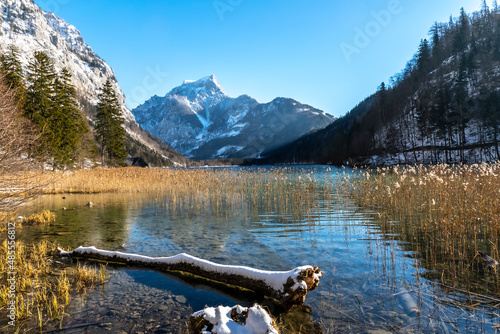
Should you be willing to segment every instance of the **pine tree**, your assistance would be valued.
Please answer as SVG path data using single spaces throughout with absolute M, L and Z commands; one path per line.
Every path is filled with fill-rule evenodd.
M 498 61 L 500 61 L 500 19 L 497 19 L 496 22 L 495 30 L 493 34 L 493 42 L 492 40 L 493 46 L 493 58 Z
M 468 55 L 464 55 L 465 60 L 466 64 L 467 74 L 470 79 L 473 75 L 476 67 L 475 60 L 475 58 L 478 53 L 478 48 L 476 43 L 476 39 L 473 33 L 471 37 L 470 52 L 469 51 Z
M 436 21 L 429 32 L 432 37 L 431 44 L 432 42 L 431 52 L 432 50 L 432 56 L 434 63 L 434 64 L 438 64 L 441 60 L 442 48 L 442 43 L 440 33 L 440 27 L 439 25 Z
M 36 51 L 29 65 L 28 72 L 28 80 L 30 84 L 27 90 L 25 102 L 25 116 L 31 120 L 42 131 L 42 149 L 38 153 L 42 155 L 48 153 L 52 159 L 54 166 L 59 168 L 73 165 L 78 155 L 78 151 L 84 134 L 88 131 L 88 125 L 82 113 L 78 107 L 75 88 L 71 85 L 71 74 L 67 69 L 63 69 L 59 77 L 56 72 L 53 63 L 45 52 Z
M 121 108 L 112 85 L 112 81 L 108 79 L 101 89 L 99 100 L 96 110 L 95 122 L 96 124 L 95 128 L 97 140 L 100 145 L 101 153 L 101 161 L 104 165 L 104 159 L 105 153 L 107 153 L 107 157 L 118 164 L 122 164 L 124 159 L 127 155 L 125 148 L 125 131 L 123 127 L 124 120 L 122 116 Z
M 487 5 L 486 0 L 482 0 L 481 13 L 483 16 L 484 17 L 488 16 L 490 12 L 489 10 L 489 6 Z
M 421 141 L 422 153 L 423 159 L 425 156 L 424 148 L 426 139 L 428 138 L 429 130 L 429 114 L 428 109 L 424 102 L 420 100 L 415 101 L 414 105 L 415 109 L 415 116 L 417 123 L 417 127 L 419 135 Z
M 500 94 L 496 90 L 489 88 L 488 90 L 486 99 L 482 103 L 480 114 L 482 122 L 488 130 L 492 138 L 497 157 L 500 161 L 500 151 L 499 147 L 500 131 Z
M 382 82 L 378 88 L 377 93 L 378 98 L 377 105 L 379 109 L 380 119 L 381 123 L 383 124 L 386 122 L 387 118 L 387 103 L 388 105 L 387 96 L 387 89 L 385 83 L 386 82 Z
M 468 94 L 467 90 L 468 74 L 468 64 L 467 57 L 463 56 L 461 60 L 459 67 L 458 75 L 455 80 L 454 93 L 455 96 L 454 101 L 454 105 L 452 115 L 452 120 L 458 131 L 459 143 L 462 148 L 466 141 L 466 132 L 467 125 L 470 119 L 469 111 L 466 104 Z
M 16 89 L 15 98 L 18 104 L 23 105 L 26 91 L 24 76 L 21 64 L 19 60 L 19 53 L 17 49 L 14 45 L 10 45 L 8 48 L 6 53 L 0 55 L 0 72 L 3 76 L 4 83 L 12 89 Z
M 68 166 L 74 163 L 77 157 L 78 150 L 80 147 L 83 136 L 88 130 L 88 126 L 83 114 L 79 108 L 76 98 L 76 91 L 71 82 L 71 74 L 65 67 L 61 73 L 60 77 L 56 79 L 54 85 L 53 108 L 50 116 L 48 120 L 48 125 L 50 136 L 50 150 L 56 164 L 60 166 Z
M 46 125 L 47 120 L 53 107 L 54 83 L 56 75 L 54 64 L 46 53 L 42 51 L 36 51 L 32 60 L 29 64 L 28 71 L 29 72 L 28 81 L 31 83 L 27 90 L 25 102 L 25 115 L 36 124 L 39 128 L 43 129 Z
M 51 130 L 48 125 L 48 119 L 52 111 L 53 107 L 54 81 L 56 74 L 53 63 L 46 53 L 38 51 L 34 53 L 28 67 L 28 80 L 29 84 L 24 101 L 24 114 L 42 133 L 41 140 L 41 144 L 34 153 L 42 160 L 50 150 Z
M 427 39 L 423 39 L 420 43 L 419 49 L 417 55 L 417 70 L 423 74 L 427 73 L 429 68 L 431 56 L 431 53 L 429 45 Z
M 453 122 L 452 118 L 453 114 L 451 106 L 451 99 L 452 101 L 450 90 L 448 86 L 444 84 L 440 83 L 437 91 L 434 96 L 435 103 L 432 107 L 432 111 L 430 115 L 430 119 L 431 127 L 439 138 L 443 139 L 445 146 L 451 144 L 452 138 Z M 446 160 L 448 160 L 448 156 L 446 156 Z
M 454 20 L 452 15 L 450 15 L 450 16 L 447 28 L 448 31 L 451 31 L 455 26 Z
M 455 34 L 454 39 L 454 50 L 455 54 L 461 53 L 467 46 L 469 42 L 469 37 L 470 31 L 469 20 L 467 14 L 462 6 L 461 12 Z

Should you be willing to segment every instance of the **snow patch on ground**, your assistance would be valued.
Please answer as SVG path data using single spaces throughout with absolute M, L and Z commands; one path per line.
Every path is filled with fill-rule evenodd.
M 237 306 L 231 307 L 220 306 L 215 308 L 213 307 L 207 307 L 203 310 L 194 313 L 192 317 L 197 318 L 202 317 L 210 323 L 213 327 L 209 332 L 206 326 L 202 331 L 203 334 L 215 333 L 220 334 L 229 334 L 233 333 L 244 334 L 278 334 L 278 332 L 273 325 L 273 320 L 265 310 L 260 305 L 255 305 L 249 308 L 245 308 L 238 305 Z
M 245 148 L 241 146 L 226 146 L 218 150 L 215 156 L 218 157 L 224 157 L 228 154 L 232 152 L 237 152 Z
M 230 137 L 234 137 L 240 134 L 242 130 L 242 129 L 240 126 L 239 129 L 233 129 L 229 132 L 221 134 L 220 137 L 221 138 Z

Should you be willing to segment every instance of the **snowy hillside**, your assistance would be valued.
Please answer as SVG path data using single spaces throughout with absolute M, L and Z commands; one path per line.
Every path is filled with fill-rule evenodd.
M 88 105 L 96 105 L 98 101 L 99 90 L 107 79 L 111 79 L 125 118 L 125 128 L 129 138 L 128 147 L 134 147 L 134 154 L 154 156 L 163 161 L 171 161 L 174 165 L 179 162 L 184 165 L 187 160 L 169 147 L 140 128 L 136 123 L 133 115 L 125 104 L 125 97 L 110 66 L 93 51 L 91 47 L 87 45 L 77 29 L 52 13 L 43 11 L 31 0 L 1 0 L 0 5 L 0 52 L 6 50 L 10 45 L 14 45 L 19 50 L 22 66 L 26 70 L 29 62 L 35 51 L 45 51 L 55 64 L 55 68 L 59 71 L 66 67 L 72 75 L 73 84 L 88 118 L 92 118 L 91 111 Z
M 323 130 L 301 139 L 270 154 L 261 163 L 284 163 L 295 161 L 339 164 L 382 165 L 424 163 L 474 163 L 500 160 L 500 9 L 496 1 L 490 9 L 484 1 L 481 11 L 468 14 L 462 9 L 459 16 L 445 23 L 434 23 L 430 30 L 431 40 L 422 39 L 416 53 L 401 72 L 392 77 L 389 85 L 382 83 L 374 94 L 363 101 L 350 112 Z
M 226 95 L 214 75 L 195 81 L 186 81 L 180 86 L 175 88 L 164 97 L 155 96 L 132 111 L 138 123 L 144 128 L 180 152 L 195 159 L 256 157 L 264 152 L 286 144 L 313 130 L 325 127 L 333 121 L 333 117 L 319 110 L 290 99 L 278 98 L 268 104 L 260 104 L 254 99 L 246 95 L 233 98 Z
M 123 109 L 124 115 L 128 120 L 133 120 L 133 116 L 125 106 L 125 97 L 116 81 L 113 71 L 85 42 L 77 29 L 54 15 L 42 10 L 31 0 L 2 0 L 0 23 L 0 49 L 5 49 L 10 45 L 15 45 L 21 53 L 21 61 L 25 67 L 35 51 L 45 51 L 54 62 L 57 69 L 68 68 L 73 76 L 74 84 L 81 96 L 85 96 L 88 101 L 93 104 L 97 104 L 98 90 L 108 78 L 113 80 L 116 91 Z

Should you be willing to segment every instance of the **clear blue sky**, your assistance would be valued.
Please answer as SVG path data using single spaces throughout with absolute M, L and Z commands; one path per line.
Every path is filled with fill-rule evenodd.
M 374 92 L 380 83 L 401 70 L 416 51 L 420 40 L 428 37 L 428 31 L 434 21 L 447 22 L 451 13 L 455 18 L 463 6 L 468 13 L 480 9 L 482 0 L 273 0 L 34 0 L 42 9 L 51 11 L 80 30 L 84 39 L 114 70 L 119 83 L 127 97 L 127 104 L 131 109 L 154 95 L 163 96 L 186 79 L 194 80 L 211 74 L 215 75 L 227 94 L 234 97 L 247 93 L 261 102 L 268 102 L 277 97 L 290 97 L 337 116 L 344 115 L 364 98 Z

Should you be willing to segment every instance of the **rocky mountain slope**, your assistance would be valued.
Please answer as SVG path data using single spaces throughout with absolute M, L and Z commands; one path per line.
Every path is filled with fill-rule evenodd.
M 138 123 L 144 128 L 180 152 L 193 159 L 236 158 L 257 157 L 264 153 L 291 142 L 301 136 L 314 130 L 326 127 L 333 121 L 333 117 L 308 105 L 304 105 L 292 99 L 278 98 L 269 103 L 261 104 L 245 94 L 234 99 L 226 95 L 214 75 L 195 81 L 186 81 L 180 86 L 175 88 L 163 97 L 155 96 L 132 111 Z
M 67 67 L 73 77 L 73 84 L 77 90 L 82 107 L 87 116 L 91 121 L 94 106 L 96 105 L 100 87 L 108 78 L 113 81 L 115 91 L 122 107 L 123 114 L 126 120 L 126 127 L 128 139 L 127 147 L 131 154 L 147 155 L 158 164 L 184 164 L 188 161 L 175 151 L 143 130 L 135 122 L 135 118 L 125 104 L 125 97 L 118 84 L 111 67 L 94 52 L 91 47 L 87 45 L 77 29 L 52 13 L 43 11 L 31 0 L 1 0 L 0 5 L 0 51 L 5 49 L 10 45 L 15 45 L 20 52 L 20 60 L 25 70 L 34 51 L 44 50 L 53 61 L 57 70 Z

